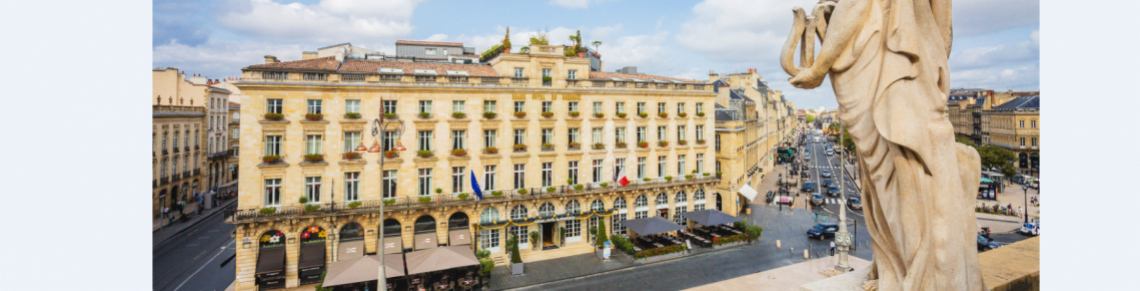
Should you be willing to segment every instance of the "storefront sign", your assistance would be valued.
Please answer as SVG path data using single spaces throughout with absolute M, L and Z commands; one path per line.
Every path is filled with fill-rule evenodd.
M 561 221 L 574 220 L 577 218 L 573 216 L 566 216 L 564 217 L 560 217 L 545 219 L 536 220 L 535 223 L 541 223 L 554 222 Z

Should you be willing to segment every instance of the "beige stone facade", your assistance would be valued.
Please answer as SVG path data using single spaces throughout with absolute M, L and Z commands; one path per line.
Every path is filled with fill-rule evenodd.
M 207 160 L 207 120 L 208 116 L 206 86 L 197 86 L 186 80 L 186 75 L 173 68 L 153 69 L 152 130 L 152 166 L 153 172 L 152 191 L 152 218 L 161 217 L 163 207 L 170 207 L 180 201 L 189 201 L 195 193 L 202 193 L 206 188 L 207 182 L 203 173 Z
M 678 212 L 715 208 L 719 200 L 724 211 L 734 215 L 733 195 L 713 189 L 718 180 L 713 174 L 717 153 L 710 143 L 716 127 L 713 117 L 716 93 L 705 82 L 655 76 L 590 72 L 585 58 L 564 57 L 560 47 L 531 46 L 532 54 L 503 54 L 491 60 L 491 66 L 392 62 L 327 58 L 282 62 L 267 57 L 268 64 L 245 67 L 242 80 L 234 84 L 241 90 L 238 211 L 226 218 L 237 227 L 237 290 L 255 290 L 259 236 L 270 230 L 282 231 L 286 238 L 286 286 L 297 286 L 299 248 L 294 238 L 313 225 L 329 232 L 326 261 L 336 260 L 340 229 L 353 222 L 363 227 L 365 252 L 377 253 L 381 222 L 378 209 L 387 201 L 384 217 L 405 249 L 415 249 L 417 233 L 444 245 L 453 243 L 451 235 L 465 230 L 473 234 L 472 248 L 489 249 L 501 264 L 508 232 L 519 231 L 502 223 L 512 219 L 540 219 L 526 230 L 543 232 L 542 244 L 565 245 L 555 250 L 529 250 L 537 244 L 526 238 L 520 246 L 524 262 L 590 252 L 588 233 L 591 221 L 600 218 L 612 233 L 617 221 L 656 214 L 675 220 Z M 383 111 L 392 124 L 380 132 L 381 146 L 388 151 L 397 140 L 408 150 L 380 159 L 389 153 L 365 153 L 359 158 L 344 155 L 358 145 L 373 145 L 373 122 Z M 614 188 L 613 174 L 623 168 L 633 184 Z M 472 198 L 471 172 L 477 176 L 484 200 Z M 568 230 L 566 242 L 551 234 L 561 227 Z M 284 115 L 281 120 L 268 120 L 267 111 Z M 265 162 L 269 155 L 280 156 L 281 162 Z M 590 210 L 600 210 L 603 214 L 586 218 Z

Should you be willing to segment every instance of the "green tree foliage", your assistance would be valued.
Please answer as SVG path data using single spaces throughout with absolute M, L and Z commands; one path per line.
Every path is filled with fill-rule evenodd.
M 518 239 L 517 235 L 513 235 L 512 237 L 511 246 L 510 246 L 512 251 L 511 258 L 512 263 L 522 263 L 521 257 L 518 245 Z
M 608 237 L 607 237 L 605 225 L 604 226 L 603 220 L 599 220 L 598 222 L 596 240 L 596 246 L 600 248 L 601 247 L 603 247 L 605 242 L 609 241 Z
M 956 141 L 960 143 L 968 145 L 972 147 L 977 147 L 969 138 L 963 135 L 956 135 Z
M 807 114 L 806 117 L 806 122 L 809 123 L 814 123 L 815 121 L 815 117 L 811 114 Z
M 829 131 L 839 131 L 840 129 L 840 125 L 837 123 L 831 123 L 828 128 Z
M 847 128 L 842 128 L 842 140 L 844 148 L 850 153 L 855 153 L 856 147 L 854 142 L 852 138 L 848 133 L 846 129 Z
M 548 45 L 548 40 L 547 35 L 543 32 L 538 32 L 536 33 L 531 35 L 529 42 L 532 45 Z

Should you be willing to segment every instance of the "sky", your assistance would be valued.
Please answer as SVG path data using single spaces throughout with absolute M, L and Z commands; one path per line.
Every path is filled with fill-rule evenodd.
M 217 79 L 240 76 L 241 67 L 262 63 L 265 55 L 273 55 L 284 61 L 301 59 L 301 52 L 344 42 L 393 54 L 396 40 L 424 40 L 461 42 L 481 52 L 500 42 L 510 26 L 512 44 L 520 48 L 534 32 L 546 32 L 552 44 L 570 43 L 568 36 L 580 31 L 585 44 L 602 41 L 598 48 L 607 71 L 635 65 L 640 73 L 703 80 L 708 79 L 708 73 L 739 73 L 755 67 L 773 89 L 779 90 L 799 108 L 836 108 L 836 101 L 828 80 L 811 91 L 792 87 L 787 81 L 790 76 L 779 67 L 778 56 L 792 24 L 792 7 L 799 6 L 808 11 L 819 0 L 723 0 L 683 1 L 567 0 L 533 1 L 347 0 L 154 0 L 152 58 L 154 67 L 175 67 L 189 74 L 198 74 Z M 952 88 L 984 88 L 996 90 L 1039 91 L 1039 3 L 1035 0 L 958 0 L 953 2 L 954 41 L 950 59 Z

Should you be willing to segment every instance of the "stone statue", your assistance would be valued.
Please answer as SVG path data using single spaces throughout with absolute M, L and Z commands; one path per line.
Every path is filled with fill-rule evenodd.
M 838 117 L 846 126 L 857 148 L 858 176 L 864 188 L 862 194 L 867 227 L 872 239 L 873 261 L 864 288 L 886 290 L 985 290 L 977 257 L 973 203 L 980 179 L 980 158 L 976 151 L 955 141 L 951 123 L 943 117 L 950 86 L 948 60 L 952 41 L 950 0 L 821 0 L 807 16 L 799 6 L 792 10 L 796 21 L 781 54 L 781 66 L 793 77 L 789 80 L 795 87 L 809 89 L 817 87 L 829 75 L 839 106 Z M 802 42 L 799 67 L 792 60 L 798 42 Z M 821 48 L 817 56 L 813 45 L 818 35 Z

